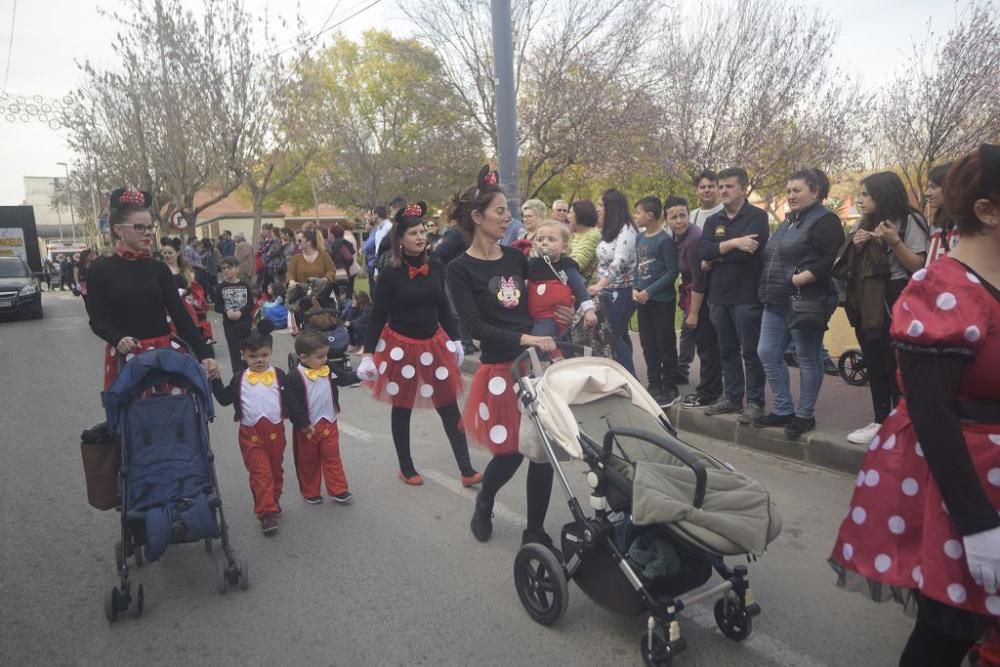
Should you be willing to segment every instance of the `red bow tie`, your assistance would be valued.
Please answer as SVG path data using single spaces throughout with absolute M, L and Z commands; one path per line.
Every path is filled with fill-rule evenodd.
M 414 278 L 418 275 L 429 276 L 429 266 L 426 262 L 418 268 L 412 266 L 408 266 L 408 274 L 410 279 Z

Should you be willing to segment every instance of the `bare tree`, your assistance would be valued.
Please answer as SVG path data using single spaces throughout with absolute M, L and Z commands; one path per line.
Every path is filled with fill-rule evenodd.
M 518 103 L 518 141 L 522 175 L 522 197 L 533 197 L 552 180 L 574 165 L 586 165 L 600 174 L 616 171 L 623 163 L 620 158 L 635 146 L 628 140 L 643 130 L 638 122 L 647 108 L 641 93 L 649 79 L 642 66 L 645 41 L 632 37 L 642 26 L 654 23 L 659 4 L 634 0 L 593 0 L 587 3 L 570 0 L 527 0 L 514 4 L 513 15 L 515 87 Z M 495 112 L 495 76 L 493 70 L 491 21 L 488 0 L 424 0 L 406 6 L 403 11 L 420 27 L 424 40 L 439 52 L 455 103 L 477 126 L 485 142 L 494 153 L 498 151 Z
M 958 11 L 956 25 L 942 37 L 929 31 L 923 44 L 913 44 L 911 57 L 879 99 L 878 117 L 884 143 L 886 163 L 882 166 L 898 170 L 915 201 L 922 199 L 929 171 L 935 165 L 958 157 L 983 143 L 1000 141 L 1000 4 L 987 0 L 974 0 Z
M 752 187 L 767 200 L 780 191 L 788 174 L 800 167 L 836 168 L 851 160 L 865 103 L 854 82 L 829 64 L 838 31 L 828 17 L 816 11 L 805 12 L 783 0 L 749 0 L 731 5 L 705 4 L 694 17 L 681 17 L 672 28 L 664 31 L 664 41 L 658 59 L 661 74 L 656 95 L 662 115 L 657 129 L 664 142 L 664 153 L 676 162 L 666 168 L 688 178 L 704 167 L 744 166 L 750 173 Z

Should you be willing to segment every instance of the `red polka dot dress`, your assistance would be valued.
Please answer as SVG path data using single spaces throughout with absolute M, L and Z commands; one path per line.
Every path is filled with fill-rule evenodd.
M 938 483 L 946 473 L 937 462 L 931 469 L 926 452 L 932 445 L 935 453 L 946 447 L 945 460 L 953 461 L 958 447 L 966 447 L 972 464 L 969 481 L 974 486 L 977 480 L 984 490 L 986 521 L 997 522 L 993 512 L 1000 509 L 1000 424 L 993 419 L 965 420 L 961 406 L 1000 402 L 1000 307 L 998 295 L 960 262 L 947 256 L 916 272 L 895 306 L 892 318 L 892 335 L 900 350 L 901 367 L 906 367 L 903 355 L 919 358 L 963 359 L 956 375 L 952 401 L 963 421 L 956 421 L 955 437 L 921 444 L 906 399 L 892 412 L 870 444 L 829 562 L 840 575 L 840 584 L 866 593 L 879 600 L 912 601 L 912 591 L 955 609 L 987 616 L 1000 616 L 1000 594 L 989 594 L 973 580 L 966 563 L 958 516 L 952 516 Z M 919 412 L 913 412 L 925 435 L 929 432 Z M 906 392 L 916 402 L 917 391 Z

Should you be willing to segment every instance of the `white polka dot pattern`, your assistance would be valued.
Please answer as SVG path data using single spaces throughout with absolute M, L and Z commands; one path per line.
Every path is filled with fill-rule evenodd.
M 379 339 L 376 346 L 375 351 L 375 352 L 380 353 L 386 348 L 386 341 L 383 339 Z
M 972 343 L 976 342 L 980 339 L 981 335 L 981 331 L 977 325 L 971 325 L 966 328 L 963 335 L 966 341 Z
M 849 543 L 845 543 L 842 547 L 842 554 L 844 559 L 848 561 L 852 559 L 854 554 L 854 550 L 853 545 Z
M 490 429 L 489 436 L 491 441 L 495 444 L 500 445 L 507 441 L 507 429 L 502 425 L 495 425 Z
M 911 497 L 916 495 L 919 491 L 919 484 L 914 478 L 905 478 L 901 485 L 901 489 L 904 494 Z
M 874 560 L 874 568 L 880 573 L 884 573 L 888 571 L 892 564 L 892 558 L 887 554 L 878 554 Z
M 387 363 L 384 359 L 380 364 L 378 370 L 380 375 L 381 374 L 385 374 L 385 372 L 387 368 Z
M 488 384 L 488 391 L 495 396 L 500 396 L 507 390 L 507 383 L 502 377 L 493 377 Z
M 395 361 L 399 361 L 403 359 L 404 355 L 404 350 L 400 347 L 394 347 L 389 354 L 390 358 Z
M 971 282 L 976 284 L 980 284 L 981 282 L 979 278 L 974 274 L 970 272 L 967 272 L 966 275 L 967 279 Z
M 400 388 L 398 384 L 394 382 L 389 382 L 386 386 L 386 392 L 391 396 L 396 396 L 399 392 Z
M 868 448 L 872 451 L 877 450 L 881 442 L 879 435 L 876 435 L 871 441 Z
M 448 368 L 442 366 L 435 369 L 435 376 L 438 380 L 443 381 L 447 379 L 449 375 L 449 372 Z
M 448 340 L 445 345 L 449 352 L 454 353 L 455 353 L 456 349 L 456 345 L 453 341 L 449 340 Z
M 415 375 L 415 370 L 414 366 L 408 364 L 403 366 L 400 372 L 403 378 L 408 379 L 412 379 Z
M 865 475 L 865 485 L 869 487 L 873 487 L 877 486 L 880 480 L 879 472 L 873 469 L 868 471 Z
M 889 530 L 894 534 L 899 535 L 905 532 L 906 526 L 905 520 L 900 516 L 894 515 L 889 518 L 888 523 Z
M 480 402 L 478 409 L 479 418 L 484 421 L 488 421 L 490 417 L 489 407 L 484 402 Z
M 955 308 L 957 304 L 957 299 L 954 294 L 948 292 L 944 292 L 938 296 L 936 300 L 936 304 L 939 309 L 945 311 L 949 311 Z
M 948 585 L 947 590 L 947 594 L 950 600 L 956 604 L 961 604 L 966 600 L 967 596 L 966 588 L 958 583 L 953 583 Z
M 991 614 L 996 616 L 1000 616 L 1000 596 L 996 595 L 991 595 L 986 598 L 985 604 L 987 611 Z
M 949 539 L 944 543 L 943 548 L 945 554 L 950 558 L 954 560 L 961 558 L 964 552 L 961 543 L 954 539 Z
M 861 525 L 865 522 L 867 517 L 867 513 L 864 508 L 859 506 L 852 509 L 851 514 L 852 519 L 856 524 Z
M 906 332 L 908 336 L 915 338 L 920 337 L 923 333 L 925 329 L 924 325 L 921 321 L 914 319 L 910 324 Z
M 1000 468 L 993 468 L 988 471 L 987 476 L 987 480 L 989 484 L 995 487 L 1000 487 Z
M 429 366 L 434 362 L 434 357 L 432 353 L 428 352 L 424 352 L 420 355 L 419 362 L 424 366 Z
M 889 436 L 881 447 L 885 450 L 890 450 L 894 448 L 896 444 L 896 435 L 894 434 Z
M 920 566 L 915 566 L 910 574 L 919 587 L 923 585 L 923 578 L 922 571 Z
M 927 275 L 927 268 L 921 268 L 912 275 L 912 280 L 919 282 L 924 280 Z
M 433 395 L 434 389 L 433 385 L 425 384 L 420 387 L 420 395 L 425 398 L 429 398 Z

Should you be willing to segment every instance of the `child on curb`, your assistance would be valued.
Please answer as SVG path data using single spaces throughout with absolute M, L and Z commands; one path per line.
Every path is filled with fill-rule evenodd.
M 346 504 L 352 501 L 340 454 L 337 420 L 340 412 L 338 385 L 345 381 L 338 378 L 327 365 L 328 341 L 319 331 L 305 330 L 296 336 L 294 345 L 300 364 L 288 377 L 288 390 L 292 400 L 305 408 L 302 415 L 290 415 L 293 426 L 293 451 L 301 493 L 307 504 L 322 504 L 321 486 L 324 481 L 329 495 L 334 502 Z
M 305 422 L 305 410 L 287 390 L 287 381 L 284 371 L 271 365 L 273 343 L 270 333 L 272 328 L 269 322 L 262 322 L 258 330 L 251 331 L 241 343 L 241 350 L 248 368 L 235 372 L 227 387 L 218 379 L 212 381 L 213 393 L 220 405 L 235 405 L 235 419 L 239 424 L 239 442 L 244 462 L 249 474 L 249 482 L 254 501 L 254 509 L 264 534 L 269 535 L 278 530 L 278 518 L 281 513 L 280 500 L 283 483 L 283 459 L 286 443 L 284 420 L 286 414 L 295 422 Z
M 566 255 L 570 239 L 569 228 L 555 220 L 542 223 L 536 228 L 533 253 L 528 260 L 528 277 L 527 284 L 529 313 L 533 321 L 532 335 L 558 337 L 565 333 L 567 326 L 560 326 L 554 317 L 555 307 L 561 305 L 573 307 L 583 312 L 586 326 L 592 328 L 598 323 L 594 303 L 587 290 L 586 284 L 576 263 Z
M 223 280 L 217 287 L 214 300 L 216 312 L 223 316 L 223 329 L 230 356 L 231 366 L 234 375 L 245 367 L 241 355 L 241 342 L 249 335 L 252 323 L 253 303 L 249 284 L 239 279 L 239 262 L 235 257 L 227 256 L 222 261 Z
M 647 368 L 648 390 L 661 406 L 668 407 L 679 399 L 677 348 L 675 325 L 676 301 L 674 284 L 678 273 L 678 261 L 676 247 L 672 238 L 662 227 L 662 202 L 654 195 L 640 200 L 635 206 L 635 225 L 646 230 L 637 237 L 637 271 L 632 298 L 637 304 L 639 338 Z

